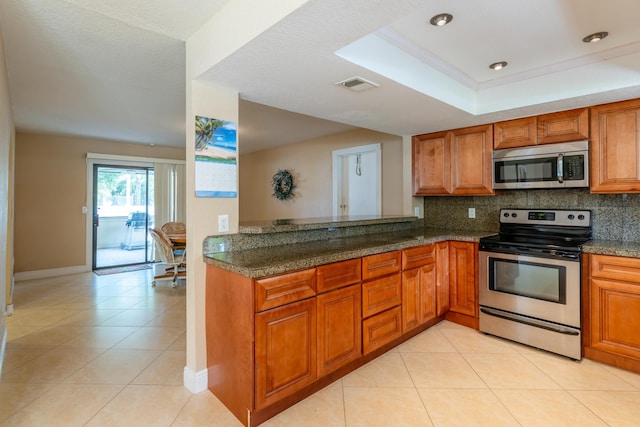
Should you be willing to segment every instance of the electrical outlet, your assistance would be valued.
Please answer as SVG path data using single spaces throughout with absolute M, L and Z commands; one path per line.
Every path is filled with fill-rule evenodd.
M 472 218 L 476 218 L 476 212 L 475 208 L 469 208 L 468 211 L 468 217 L 474 219 Z
M 414 207 L 414 216 L 418 218 L 421 218 L 420 207 L 416 207 L 418 206 Z
M 222 233 L 224 232 L 228 232 L 229 230 L 229 216 L 226 214 L 222 215 L 218 215 L 218 231 Z

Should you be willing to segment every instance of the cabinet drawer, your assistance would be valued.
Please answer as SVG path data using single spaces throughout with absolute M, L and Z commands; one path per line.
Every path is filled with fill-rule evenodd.
M 362 280 L 366 280 L 382 276 L 400 271 L 401 263 L 401 252 L 398 251 L 391 252 L 367 256 L 362 258 Z
M 390 342 L 402 335 L 401 314 L 401 310 L 399 306 L 391 309 L 364 320 L 363 323 L 363 354 L 366 354 L 385 344 Z
M 401 276 L 399 272 L 398 273 L 368 282 L 362 283 L 362 316 L 365 318 L 398 305 L 401 303 Z
M 256 305 L 256 312 L 262 311 L 289 303 L 301 300 L 316 295 L 316 268 L 270 277 L 255 280 Z
M 402 250 L 402 270 L 408 270 L 428 264 L 435 263 L 436 260 L 435 255 L 435 245 L 432 244 L 423 246 Z
M 621 257 L 617 256 L 591 255 L 591 273 L 592 277 L 617 280 L 640 283 L 640 259 Z
M 317 292 L 320 293 L 357 283 L 361 281 L 361 258 L 356 258 L 358 259 L 349 260 L 321 266 L 317 267 Z

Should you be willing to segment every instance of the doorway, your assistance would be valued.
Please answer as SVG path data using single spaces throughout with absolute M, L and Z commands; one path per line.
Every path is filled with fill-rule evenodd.
M 93 164 L 93 228 L 92 269 L 97 269 L 147 263 L 151 262 L 153 258 L 151 242 L 148 229 L 153 226 L 154 174 L 153 167 L 140 167 L 99 164 Z
M 382 212 L 381 202 L 382 198 L 381 185 L 381 148 L 379 143 L 333 151 L 333 217 L 345 217 L 380 216 Z

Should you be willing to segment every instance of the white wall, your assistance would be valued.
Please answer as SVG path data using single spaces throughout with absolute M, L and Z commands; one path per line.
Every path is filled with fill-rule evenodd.
M 11 295 L 13 276 L 13 189 L 14 151 L 15 131 L 8 87 L 3 41 L 0 32 L 0 376 L 2 372 L 2 362 L 4 358 L 4 350 L 6 342 L 6 331 L 5 314 L 6 306 Z

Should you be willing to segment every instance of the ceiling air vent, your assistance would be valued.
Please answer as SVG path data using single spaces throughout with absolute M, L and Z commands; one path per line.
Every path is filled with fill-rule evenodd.
M 360 77 L 354 77 L 341 81 L 335 84 L 356 91 L 362 91 L 370 88 L 379 87 L 379 85 L 375 83 Z

